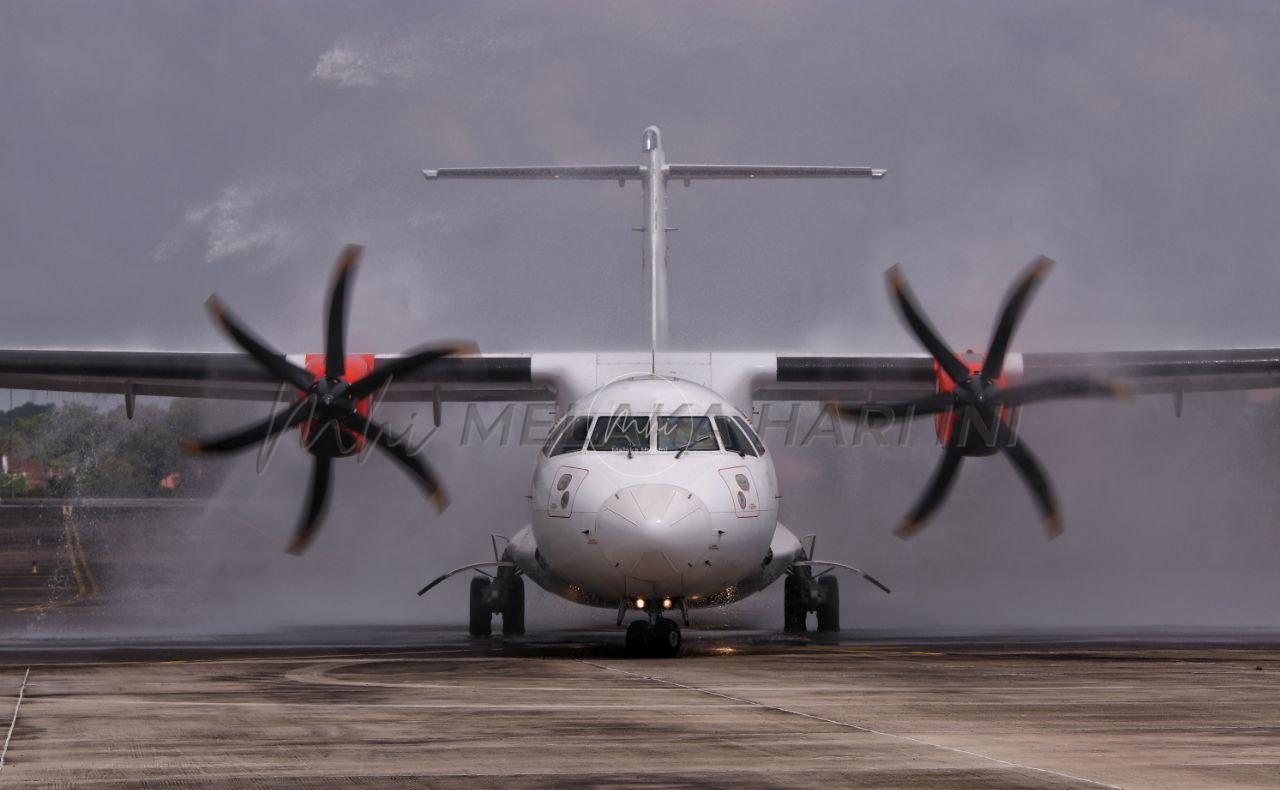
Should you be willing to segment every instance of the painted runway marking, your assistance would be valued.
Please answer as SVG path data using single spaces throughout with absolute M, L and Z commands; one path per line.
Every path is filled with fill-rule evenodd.
M 321 708 L 334 710 L 351 709 L 439 709 L 514 710 L 548 711 L 561 710 L 668 710 L 672 709 L 693 710 L 740 707 L 737 703 L 697 703 L 647 704 L 623 703 L 614 704 L 540 703 L 334 703 L 327 702 L 307 703 L 300 702 L 204 701 L 92 698 L 87 698 L 94 704 L 191 707 L 295 708 Z
M 23 680 L 19 690 L 13 714 L 3 746 L 0 750 L 0 772 L 4 767 L 7 753 L 14 729 L 29 677 L 30 670 L 28 667 L 24 674 Z
M 711 690 L 679 683 L 662 677 L 643 674 L 585 660 L 581 662 L 605 670 L 652 682 L 660 683 L 698 693 L 725 699 L 741 704 L 800 717 L 848 729 L 968 756 L 1016 769 L 1033 772 L 1094 786 L 1109 788 L 1113 790 L 1124 790 L 1120 786 L 1070 774 L 1011 761 L 966 749 L 937 743 L 910 736 L 888 732 L 848 722 L 833 719 L 789 708 L 769 704 L 746 698 L 734 696 Z

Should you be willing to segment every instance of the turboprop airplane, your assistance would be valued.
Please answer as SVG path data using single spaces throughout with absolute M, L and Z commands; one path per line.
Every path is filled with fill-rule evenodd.
M 428 182 L 457 178 L 639 181 L 644 195 L 644 267 L 650 293 L 650 349 L 642 352 L 478 353 L 467 342 L 432 344 L 398 355 L 347 352 L 345 334 L 348 295 L 361 250 L 350 246 L 340 256 L 329 292 L 324 353 L 285 356 L 257 336 L 215 296 L 206 303 L 211 316 L 244 353 L 0 350 L 0 387 L 121 394 L 130 417 L 138 395 L 276 400 L 292 392 L 290 408 L 228 435 L 193 441 L 193 452 L 235 452 L 297 427 L 314 462 L 310 490 L 290 551 L 304 551 L 321 524 L 334 460 L 354 455 L 371 445 L 397 461 L 439 508 L 446 505 L 443 483 L 419 453 L 411 452 L 370 415 L 373 400 L 430 402 L 438 426 L 444 401 L 553 402 L 560 417 L 537 456 L 529 492 L 530 522 L 494 551 L 494 559 L 450 570 L 421 589 L 420 596 L 453 575 L 472 571 L 469 632 L 487 636 L 497 614 L 505 636 L 524 631 L 524 578 L 573 602 L 616 609 L 618 625 L 638 613 L 625 634 L 629 650 L 662 657 L 678 653 L 691 610 L 735 602 L 784 578 L 784 628 L 803 633 L 813 612 L 821 631 L 839 630 L 839 586 L 833 571 L 849 571 L 888 592 L 888 587 L 850 564 L 814 558 L 815 537 L 804 541 L 780 520 L 781 495 L 771 453 L 751 425 L 759 404 L 774 401 L 829 403 L 845 419 L 892 421 L 932 415 L 943 456 L 926 489 L 897 530 L 905 538 L 917 532 L 941 505 L 965 457 L 1005 456 L 1022 477 L 1039 509 L 1050 539 L 1063 527 L 1051 485 L 1036 457 L 1017 436 L 1017 409 L 1047 399 L 1169 393 L 1179 414 L 1184 392 L 1280 387 L 1280 348 L 1063 353 L 1012 353 L 1009 345 L 1028 301 L 1052 265 L 1046 257 L 1035 260 L 1009 290 L 985 354 L 957 354 L 933 329 L 897 266 L 888 272 L 889 295 L 925 354 L 672 351 L 668 346 L 666 212 L 668 184 L 711 179 L 828 178 L 881 179 L 886 171 L 861 167 L 728 166 L 667 164 L 656 126 L 642 134 L 644 161 L 637 165 L 451 168 L 422 171 Z

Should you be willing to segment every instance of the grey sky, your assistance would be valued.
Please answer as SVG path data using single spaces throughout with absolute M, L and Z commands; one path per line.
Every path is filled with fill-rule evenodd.
M 1278 9 L 1271 3 L 1022 3 L 828 4 L 360 4 L 8 3 L 0 11 L 0 201 L 4 270 L 0 334 L 7 346 L 45 345 L 222 348 L 199 306 L 215 288 L 280 345 L 299 352 L 317 344 L 322 277 L 344 241 L 369 245 L 355 304 L 357 338 L 386 351 L 439 335 L 475 337 L 489 350 L 642 346 L 646 341 L 637 223 L 639 191 L 598 183 L 426 184 L 416 172 L 422 166 L 638 161 L 640 129 L 657 122 L 674 161 L 868 164 L 891 168 L 884 182 L 708 184 L 672 190 L 673 337 L 681 347 L 911 348 L 883 298 L 882 271 L 899 260 L 949 336 L 979 345 L 1008 276 L 1038 252 L 1061 262 L 1024 330 L 1024 349 L 1276 343 L 1280 186 Z
M 983 344 L 1007 280 L 1037 253 L 1059 260 L 1014 345 L 1023 350 L 1280 345 L 1280 154 L 1280 6 L 1270 2 L 730 3 L 4 3 L 0 10 L 0 346 L 227 349 L 200 309 L 212 290 L 285 351 L 318 350 L 324 281 L 342 243 L 368 245 L 354 298 L 352 346 L 390 352 L 437 337 L 473 337 L 487 351 L 638 349 L 647 343 L 637 187 L 598 183 L 425 183 L 418 168 L 454 165 L 640 162 L 640 130 L 658 123 L 672 162 L 871 165 L 891 170 L 880 183 L 703 183 L 671 191 L 672 339 L 679 348 L 915 351 L 884 298 L 883 269 L 900 261 L 935 321 L 957 346 Z M 1071 534 L 1046 553 L 1025 495 L 1004 465 L 970 463 L 958 483 L 949 521 L 967 528 L 904 546 L 886 534 L 933 465 L 929 446 L 871 454 L 785 451 L 796 532 L 831 532 L 846 519 L 864 528 L 833 547 L 917 591 L 876 616 L 947 622 L 944 596 L 1018 602 L 1017 622 L 1057 606 L 1057 584 L 1116 604 L 1114 577 L 1138 567 L 1156 590 L 1180 586 L 1203 555 L 1203 527 L 1273 480 L 1274 469 L 1244 462 L 1229 484 L 1206 479 L 1161 403 L 1121 417 L 1099 406 L 1089 431 L 1073 431 L 1079 413 L 1052 406 L 1027 430 L 1061 487 Z M 1221 543 L 1198 586 L 1200 613 L 1226 605 L 1219 572 L 1272 580 L 1277 551 L 1257 506 L 1233 542 Z M 483 557 L 485 529 L 468 522 L 485 506 L 458 495 L 442 527 L 467 545 L 404 569 L 403 585 L 453 560 Z M 530 457 L 449 449 L 454 481 L 483 473 L 523 486 Z M 1147 517 L 1172 526 L 1155 561 L 1144 538 L 1118 544 L 1115 529 Z M 522 518 L 523 498 L 487 512 L 496 530 Z M 285 535 L 297 502 L 284 494 L 270 508 Z M 1200 439 L 1222 435 L 1205 415 L 1178 428 Z M 391 479 L 399 503 L 416 506 L 409 484 Z M 1244 621 L 1274 620 L 1274 607 L 1244 612 Z M 387 540 L 379 557 L 418 556 Z M 1238 456 L 1225 446 L 1208 454 L 1219 467 Z M 302 465 L 281 482 L 302 493 Z M 1003 489 L 1011 504 L 994 508 L 984 497 Z M 1034 558 L 1028 567 L 1000 561 L 1012 554 Z M 1134 616 L 1159 619 L 1156 602 Z

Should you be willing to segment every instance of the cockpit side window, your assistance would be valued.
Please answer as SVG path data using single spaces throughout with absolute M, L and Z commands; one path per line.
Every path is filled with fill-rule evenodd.
M 677 451 L 684 449 L 691 451 L 715 451 L 720 449 L 713 431 L 710 418 L 703 416 L 692 417 L 688 416 L 664 416 L 657 419 L 657 429 L 658 451 Z
M 555 443 L 550 453 L 553 456 L 581 450 L 586 439 L 591 417 L 578 417 L 573 419 Z
M 761 439 L 751 426 L 750 423 L 740 416 L 735 416 L 733 419 L 743 430 L 761 456 L 765 454 L 766 450 Z
M 545 456 L 549 455 L 552 447 L 553 447 L 562 429 L 566 426 L 570 419 L 570 417 L 566 415 L 559 420 L 551 430 L 541 449 L 541 453 Z
M 631 451 L 638 452 L 650 450 L 650 420 L 648 416 L 636 417 L 626 414 L 610 416 L 601 416 L 596 420 L 587 449 L 594 451 Z
M 739 425 L 729 418 L 724 416 L 716 416 L 715 422 L 724 446 L 727 451 L 753 456 L 758 456 L 758 451 Z

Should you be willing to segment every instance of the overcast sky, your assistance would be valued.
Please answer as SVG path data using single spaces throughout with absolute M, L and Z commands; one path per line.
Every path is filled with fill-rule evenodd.
M 912 349 L 884 298 L 883 270 L 898 261 L 955 345 L 982 344 L 1007 278 L 1038 253 L 1060 261 L 1021 335 L 1023 349 L 1279 344 L 1280 242 L 1279 7 L 1272 3 L 587 3 L 12 3 L 0 7 L 0 257 L 0 346 L 223 348 L 199 306 L 213 289 L 289 352 L 317 349 L 324 277 L 343 242 L 369 248 L 354 300 L 355 335 L 369 350 L 392 351 L 437 336 L 473 336 L 488 350 L 640 348 L 647 342 L 639 239 L 640 189 L 604 183 L 425 183 L 418 169 L 449 165 L 639 162 L 641 130 L 658 123 L 672 162 L 874 165 L 891 170 L 883 182 L 707 183 L 671 190 L 672 342 L 682 348 Z
M 1280 102 L 1280 5 L 1273 2 L 658 3 L 0 3 L 0 347 L 110 347 L 225 350 L 200 307 L 214 289 L 275 344 L 289 352 L 319 351 L 322 290 L 341 244 L 368 246 L 353 302 L 352 350 L 390 352 L 438 337 L 472 337 L 487 351 L 639 349 L 647 344 L 638 187 L 601 182 L 425 183 L 423 166 L 639 163 L 642 129 L 659 124 L 670 162 L 866 165 L 890 169 L 883 181 L 706 183 L 671 189 L 671 332 L 677 348 L 916 351 L 886 302 L 882 271 L 899 261 L 941 330 L 958 347 L 984 344 L 1001 294 L 1014 273 L 1039 253 L 1060 262 L 1032 308 L 1014 350 L 1280 346 Z M 1166 403 L 1123 417 L 1095 409 L 1093 430 L 1075 430 L 1080 412 L 1047 409 L 1026 431 L 1061 485 L 1069 536 L 1046 549 L 1030 506 L 1005 464 L 967 464 L 943 529 L 906 547 L 887 534 L 934 463 L 930 446 L 873 455 L 782 452 L 795 530 L 845 536 L 826 545 L 917 592 L 876 615 L 889 621 L 949 622 L 946 595 L 1020 601 L 1019 623 L 1061 605 L 1061 584 L 1091 598 L 1076 611 L 1084 620 L 1124 598 L 1139 618 L 1158 622 L 1192 567 L 1205 573 L 1189 596 L 1205 620 L 1241 601 L 1220 579 L 1235 572 L 1263 593 L 1236 621 L 1275 622 L 1273 506 L 1247 499 L 1273 487 L 1275 469 L 1255 462 L 1261 449 L 1188 447 L 1187 426 L 1217 437 L 1208 417 L 1174 427 Z M 451 562 L 484 558 L 483 536 L 527 519 L 525 502 L 468 499 L 466 479 L 485 479 L 521 491 L 532 456 L 452 448 L 448 475 L 460 495 L 440 528 L 458 535 L 457 547 L 405 568 L 394 594 Z M 441 550 L 422 528 L 411 485 L 389 479 L 412 551 L 391 540 L 371 550 L 389 562 Z M 279 464 L 278 501 L 233 500 L 272 512 L 281 544 L 295 514 L 306 467 Z M 1138 602 L 1109 585 L 1128 572 L 1151 582 Z M 331 520 L 360 516 L 356 496 Z M 1236 529 L 1206 555 L 1204 540 Z M 1007 508 L 988 498 L 1010 490 Z

